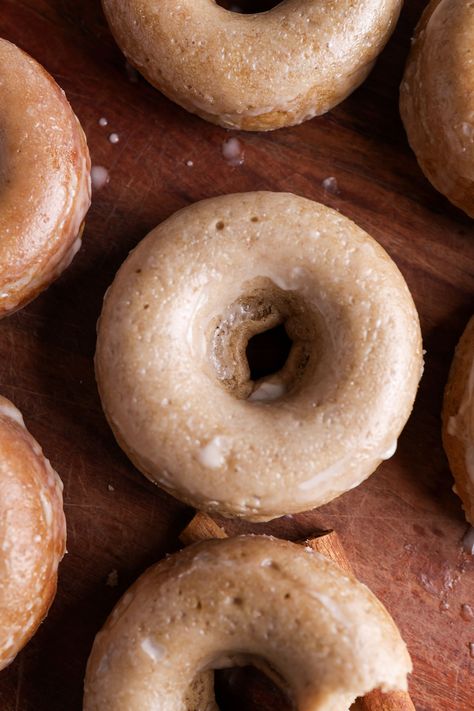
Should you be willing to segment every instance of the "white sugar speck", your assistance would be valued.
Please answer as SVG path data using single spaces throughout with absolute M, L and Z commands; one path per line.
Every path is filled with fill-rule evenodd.
M 336 195 L 340 194 L 338 183 L 336 178 L 332 176 L 326 178 L 322 181 L 322 185 L 325 191 L 331 194 Z
M 109 136 L 109 142 L 113 144 L 117 144 L 118 143 L 120 139 L 118 134 L 116 133 L 111 133 Z
M 193 167 L 194 166 L 194 162 L 191 160 L 187 160 L 186 162 L 186 166 L 191 167 Z
M 109 183 L 110 177 L 108 171 L 105 167 L 101 166 L 93 166 L 91 169 L 91 179 L 92 187 L 93 191 L 97 191 L 101 189 Z
M 224 141 L 222 145 L 222 153 L 225 159 L 229 165 L 234 166 L 241 166 L 244 162 L 244 150 L 242 145 L 239 139 L 232 137 Z
M 106 127 L 108 124 L 108 119 L 104 117 L 101 117 L 98 122 L 101 127 Z

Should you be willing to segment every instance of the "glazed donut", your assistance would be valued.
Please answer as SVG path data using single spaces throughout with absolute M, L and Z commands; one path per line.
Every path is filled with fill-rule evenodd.
M 69 264 L 80 247 L 84 218 L 90 204 L 90 161 L 84 133 L 63 92 L 48 73 L 34 60 L 10 42 L 0 38 L 0 231 L 2 238 L 0 245 L 0 317 L 23 306 L 49 285 Z
M 1 459 L 0 486 L 0 670 L 7 666 L 33 635 L 46 615 L 55 595 L 58 565 L 65 552 L 66 532 L 62 501 L 62 483 L 48 461 L 43 455 L 41 448 L 26 429 L 21 414 L 11 402 L 0 396 L 0 455 Z
M 250 130 L 269 130 L 300 123 L 329 110 L 344 99 L 364 81 L 396 25 L 403 0 L 337 0 L 284 0 L 268 12 L 246 15 L 230 12 L 211 0 L 182 0 L 177 8 L 175 0 L 134 0 L 124 4 L 121 0 L 102 0 L 104 10 L 115 39 L 130 63 L 138 69 L 150 83 L 187 110 L 223 127 Z
M 201 202 L 182 210 L 151 232 L 125 261 L 106 296 L 98 330 L 96 373 L 104 411 L 120 445 L 142 472 L 173 495 L 199 509 L 260 521 L 321 505 L 365 480 L 383 460 L 394 453 L 398 436 L 409 416 L 422 370 L 421 336 L 416 310 L 402 275 L 383 249 L 352 222 L 329 208 L 290 194 L 262 192 L 225 196 Z M 246 353 L 249 339 L 282 323 L 293 345 L 281 371 L 253 382 Z
M 198 543 L 157 564 L 144 573 L 119 602 L 95 640 L 86 671 L 84 711 L 127 711 L 131 709 L 173 711 L 216 709 L 212 687 L 203 684 L 203 691 L 212 694 L 195 707 L 186 703 L 189 685 L 201 672 L 252 663 L 266 672 L 293 697 L 296 709 L 316 711 L 346 711 L 354 700 L 375 688 L 385 691 L 406 690 L 411 664 L 407 650 L 390 615 L 368 588 L 344 573 L 332 562 L 309 548 L 263 536 L 244 536 Z
M 455 491 L 461 499 L 467 520 L 474 527 L 474 316 L 469 322 L 457 346 L 445 392 L 442 415 L 443 425 L 442 431 L 444 448 L 446 452 L 451 470 L 455 480 Z
M 418 25 L 401 87 L 400 102 L 401 113 L 410 144 L 424 173 L 436 189 L 442 193 L 455 205 L 474 218 L 474 69 L 471 58 L 474 35 L 474 5 L 466 0 L 432 0 L 427 7 Z

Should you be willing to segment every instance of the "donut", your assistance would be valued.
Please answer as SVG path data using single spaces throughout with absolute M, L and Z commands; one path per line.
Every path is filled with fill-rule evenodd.
M 49 285 L 69 264 L 80 247 L 84 218 L 90 204 L 90 160 L 84 133 L 63 92 L 48 73 L 33 59 L 9 41 L 0 38 L 0 230 L 2 237 L 0 245 L 0 316 L 4 316 L 26 304 Z
M 364 81 L 396 25 L 402 0 L 316 0 L 285 0 L 267 12 L 252 14 L 230 12 L 212 0 L 182 0 L 177 8 L 175 0 L 131 0 L 125 4 L 120 0 L 101 0 L 112 34 L 128 60 L 155 87 L 187 110 L 223 127 L 247 130 L 270 130 L 299 123 L 328 111 L 343 100 Z
M 175 214 L 150 233 L 124 262 L 106 296 L 98 326 L 96 374 L 104 411 L 120 445 L 140 471 L 174 496 L 200 510 L 261 521 L 322 505 L 361 482 L 395 451 L 397 439 L 411 411 L 422 369 L 421 337 L 417 313 L 405 281 L 385 250 L 351 221 L 323 205 L 290 194 L 259 192 L 224 196 L 200 202 Z M 255 336 L 282 325 L 292 346 L 281 370 L 253 381 L 246 349 Z
M 0 642 L 0 669 L 4 669 L 31 638 L 46 615 L 54 598 L 56 590 L 58 565 L 65 552 L 66 530 L 63 509 L 61 481 L 42 452 L 41 448 L 25 427 L 22 415 L 16 407 L 4 397 L 0 397 Z
M 263 536 L 242 536 L 235 538 L 207 541 L 191 546 L 148 569 L 121 599 L 96 637 L 87 666 L 83 711 L 103 711 L 207 709 L 217 709 L 212 688 L 204 682 L 201 689 L 210 695 L 192 708 L 184 703 L 192 683 L 203 672 L 214 669 L 253 664 L 264 671 L 294 699 L 294 708 L 316 711 L 347 711 L 354 700 L 375 688 L 385 691 L 406 690 L 411 661 L 397 628 L 385 608 L 367 588 L 323 556 L 296 544 Z
M 411 51 L 407 63 L 400 93 L 400 105 L 401 113 L 410 144 L 425 175 L 435 188 L 444 195 L 455 205 L 474 218 L 474 67 L 471 60 L 472 47 L 474 39 L 474 5 L 466 0 L 432 0 L 428 5 L 417 27 Z
M 467 520 L 474 527 L 474 316 L 469 322 L 457 346 L 451 368 L 447 385 L 445 390 L 442 414 L 442 433 L 444 447 L 455 482 L 454 490 L 461 499 Z

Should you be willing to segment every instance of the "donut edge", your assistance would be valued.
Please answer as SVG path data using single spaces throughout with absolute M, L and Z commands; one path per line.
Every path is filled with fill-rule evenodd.
M 450 432 L 450 419 L 457 416 L 468 385 L 469 375 L 474 366 L 474 315 L 469 321 L 456 347 L 444 393 L 442 412 L 442 439 L 444 448 L 455 484 L 453 490 L 460 499 L 467 521 L 474 527 L 474 481 L 472 484 L 466 465 L 466 440 L 455 433 Z M 474 401 L 471 405 L 474 409 Z

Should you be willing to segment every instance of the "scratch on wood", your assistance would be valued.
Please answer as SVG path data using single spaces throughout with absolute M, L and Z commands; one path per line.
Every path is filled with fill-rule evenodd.
M 15 711 L 19 711 L 20 707 L 21 693 L 23 679 L 24 665 L 24 656 L 20 660 L 18 668 L 17 683 L 16 693 L 15 700 Z

